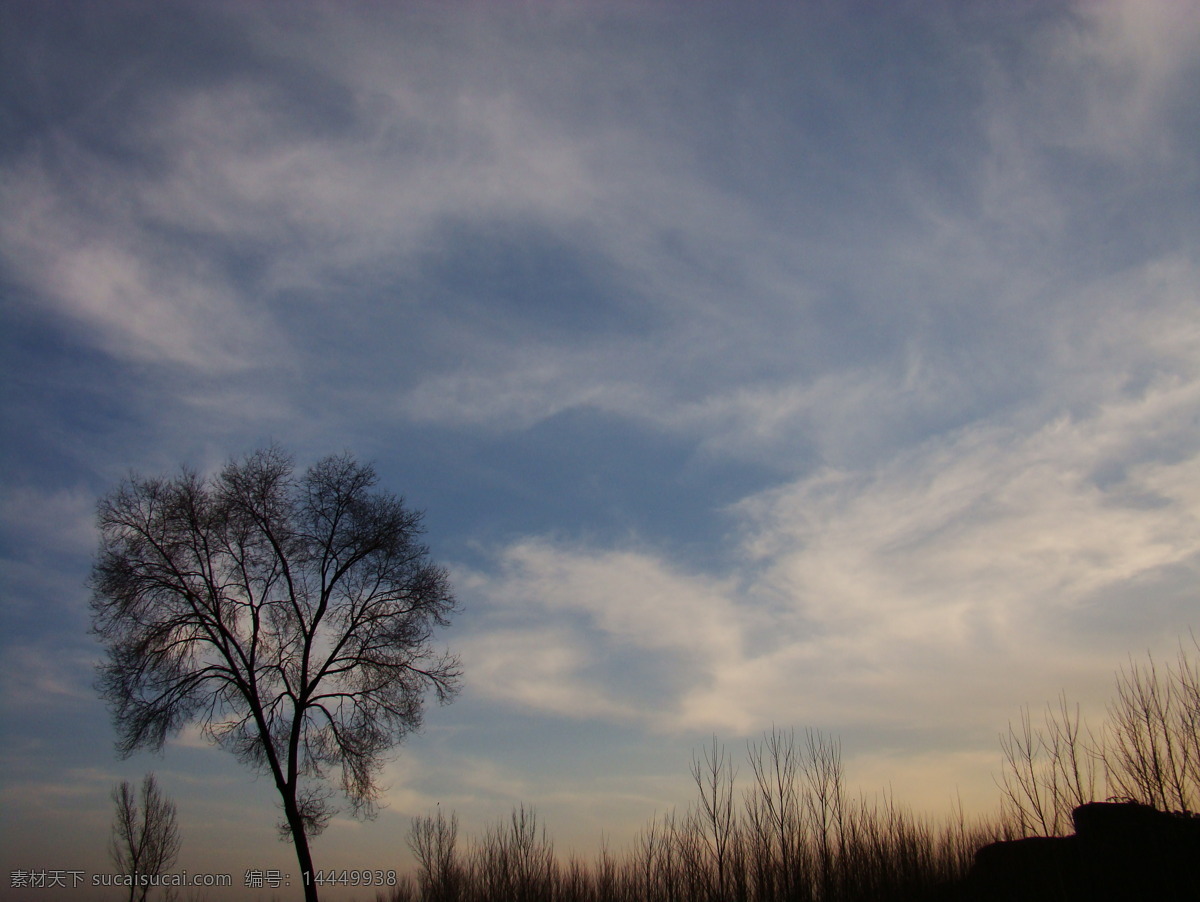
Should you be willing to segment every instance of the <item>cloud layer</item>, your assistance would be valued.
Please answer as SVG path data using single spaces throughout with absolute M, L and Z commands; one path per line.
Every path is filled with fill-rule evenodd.
M 20 429 L 3 454 L 4 703 L 22 722 L 5 754 L 42 786 L 53 768 L 92 775 L 94 817 L 107 803 L 93 763 L 56 744 L 63 723 L 35 713 L 40 699 L 107 744 L 103 712 L 87 709 L 86 587 L 91 501 L 128 471 L 212 466 L 275 439 L 305 459 L 348 448 L 377 463 L 386 483 L 426 510 L 434 554 L 450 562 L 465 608 L 448 640 L 467 665 L 467 691 L 395 765 L 394 804 L 406 809 L 446 798 L 484 818 L 508 800 L 602 808 L 627 826 L 676 801 L 664 771 L 704 736 L 749 737 L 776 722 L 841 732 L 866 779 L 890 774 L 936 794 L 939 776 L 986 805 L 997 732 L 1020 706 L 1066 691 L 1101 706 L 1125 654 L 1167 648 L 1194 623 L 1200 525 L 1200 236 L 1199 7 L 1189 2 L 854 6 L 675 4 L 398 5 L 80 4 L 61 17 L 27 4 L 2 11 L 5 147 L 0 153 L 3 416 Z M 338 822 L 329 841 L 344 850 L 353 827 Z M 222 787 L 237 771 L 203 776 Z

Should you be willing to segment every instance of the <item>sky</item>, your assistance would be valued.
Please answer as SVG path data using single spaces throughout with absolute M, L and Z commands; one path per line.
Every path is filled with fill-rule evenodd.
M 194 873 L 296 868 L 291 848 L 276 839 L 273 788 L 191 729 L 154 754 L 117 758 L 110 716 L 92 686 L 101 649 L 87 629 L 95 502 L 128 475 L 211 470 L 275 441 L 305 464 L 348 449 L 424 515 L 432 557 L 449 568 L 462 611 L 436 640 L 462 657 L 464 689 L 452 706 L 434 705 L 385 770 L 385 808 L 373 822 L 340 815 L 313 845 L 318 867 L 408 867 L 407 825 L 439 805 L 475 837 L 520 804 L 533 806 L 561 854 L 623 848 L 650 819 L 692 800 L 691 757 L 715 736 L 735 757 L 773 725 L 839 737 L 851 790 L 890 791 L 921 813 L 997 811 L 1001 732 L 1063 691 L 1099 716 L 1129 655 L 1168 657 L 1200 619 L 1200 4 L 1193 2 L 507 2 L 0 2 L 0 460 L 0 898 L 14 898 L 8 872 L 39 867 L 105 873 L 113 784 L 152 771 L 179 808 L 184 866 Z

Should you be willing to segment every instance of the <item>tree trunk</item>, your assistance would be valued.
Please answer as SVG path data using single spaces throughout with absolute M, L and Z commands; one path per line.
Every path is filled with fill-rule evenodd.
M 318 902 L 318 891 L 305 827 L 296 802 L 294 791 L 284 794 L 284 807 L 296 852 L 300 871 L 299 878 L 303 886 L 305 902 Z

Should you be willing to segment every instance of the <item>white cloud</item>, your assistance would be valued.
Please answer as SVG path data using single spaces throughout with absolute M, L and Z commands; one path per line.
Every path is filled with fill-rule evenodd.
M 1081 73 L 1070 94 L 1060 98 L 1065 115 L 1057 120 L 1057 139 L 1066 145 L 1095 150 L 1136 165 L 1149 161 L 1174 164 L 1194 154 L 1190 144 L 1177 144 L 1175 139 L 1186 137 L 1165 132 L 1159 126 L 1172 107 L 1187 102 L 1186 94 L 1192 92 L 1197 68 L 1195 48 L 1200 36 L 1200 9 L 1194 4 L 1161 0 L 1132 4 L 1111 0 L 1079 7 L 1085 26 L 1065 34 L 1052 65 L 1062 65 L 1070 72 Z
M 535 602 L 550 611 L 584 613 L 598 629 L 616 640 L 649 650 L 687 651 L 707 659 L 736 652 L 740 642 L 737 612 L 729 600 L 734 587 L 729 580 L 713 581 L 672 571 L 649 554 L 631 551 L 612 551 L 597 555 L 586 552 L 574 554 L 541 542 L 525 541 L 506 548 L 502 567 L 514 585 L 503 594 L 509 598 Z
M 744 500 L 734 509 L 743 522 L 744 566 L 714 579 L 682 569 L 650 551 L 606 550 L 524 539 L 507 547 L 494 571 L 472 575 L 468 591 L 511 618 L 539 624 L 523 641 L 523 627 L 510 620 L 501 642 L 472 645 L 491 660 L 485 681 L 491 694 L 550 711 L 627 718 L 629 709 L 585 702 L 576 692 L 585 672 L 592 692 L 617 698 L 616 672 L 604 668 L 605 653 L 617 661 L 666 654 L 692 667 L 688 680 L 666 684 L 666 694 L 638 696 L 638 709 L 652 722 L 675 729 L 723 728 L 744 734 L 778 721 L 854 727 L 868 723 L 946 727 L 963 719 L 978 731 L 1030 696 L 1048 696 L 1085 673 L 1105 672 L 1135 642 L 1158 643 L 1187 626 L 1163 610 L 1135 635 L 1124 617 L 1107 634 L 1103 597 L 1150 577 L 1179 581 L 1196 570 L 1200 536 L 1200 482 L 1191 425 L 1200 413 L 1200 379 L 1169 372 L 1125 392 L 1116 373 L 1112 392 L 1044 421 L 1030 422 L 1040 406 L 935 437 L 884 462 L 856 471 L 826 467 Z M 563 652 L 547 664 L 549 646 Z
M 982 223 L 1000 227 L 999 240 L 1025 240 L 1031 259 L 1041 255 L 1041 241 L 1057 247 L 1069 233 L 1124 214 L 1137 221 L 1136 209 L 1153 194 L 1155 181 L 1195 179 L 1198 172 L 1189 109 L 1195 109 L 1198 68 L 1194 48 L 1200 36 L 1200 15 L 1195 4 L 1160 0 L 1134 4 L 1110 1 L 1075 5 L 1066 17 L 1031 34 L 1016 59 L 993 53 L 980 119 L 989 144 L 979 175 Z
M 998 404 L 1059 403 L 1095 391 L 1073 380 L 1129 377 L 1128 367 L 1153 367 L 1158 344 L 1176 343 L 1170 358 L 1182 360 L 1195 329 L 1186 313 L 1199 281 L 1186 256 L 1188 242 L 1169 232 L 1159 261 L 1113 276 L 1126 260 L 1106 260 L 1092 242 L 1122 242 L 1126 222 L 1137 220 L 1146 154 L 1121 142 L 1158 140 L 1175 116 L 1166 100 L 1141 105 L 1118 139 L 1101 133 L 1101 124 L 1126 121 L 1131 91 L 1164 99 L 1184 91 L 1189 57 L 1175 33 L 1166 42 L 1165 61 L 1154 57 L 1147 34 L 1190 32 L 1195 17 L 1158 6 L 1134 13 L 1123 4 L 1096 5 L 1041 32 L 1016 71 L 1000 71 L 988 82 L 980 113 L 981 145 L 961 148 L 963 166 L 975 176 L 956 194 L 917 182 L 904 190 L 911 222 L 856 222 L 854 246 L 836 247 L 800 219 L 780 221 L 730 195 L 687 159 L 674 159 L 648 135 L 623 135 L 611 156 L 620 172 L 586 208 L 594 224 L 592 248 L 616 261 L 626 285 L 669 319 L 669 327 L 643 341 L 629 338 L 618 344 L 527 348 L 521 353 L 465 354 L 459 368 L 427 378 L 402 399 L 400 410 L 419 418 L 520 428 L 567 408 L 591 406 L 691 436 L 705 452 L 793 469 L 787 458 L 857 466 L 938 429 L 969 422 Z M 1083 192 L 1074 177 L 1100 159 L 1109 175 Z M 1083 156 L 1065 180 L 1059 153 L 1069 139 Z M 663 243 L 667 233 L 692 255 L 690 271 Z M 837 333 L 815 312 L 840 305 Z M 824 365 L 831 345 L 842 351 L 836 368 Z M 879 193 L 898 189 L 881 182 Z
M 573 549 L 531 539 L 506 547 L 495 573 L 472 572 L 459 581 L 465 594 L 478 598 L 480 611 L 489 622 L 481 633 L 465 640 L 464 655 L 475 691 L 545 711 L 573 717 L 594 717 L 641 721 L 654 729 L 676 704 L 682 686 L 708 682 L 722 665 L 741 656 L 745 633 L 755 627 L 756 614 L 735 604 L 733 582 L 680 573 L 660 558 L 646 552 Z
M 380 133 L 397 132 L 396 141 L 372 140 L 354 128 L 340 133 L 292 134 L 302 123 L 273 112 L 271 92 L 261 86 L 241 85 L 184 98 L 146 130 L 169 148 L 179 148 L 168 174 L 145 192 L 148 214 L 181 227 L 273 246 L 266 284 L 268 290 L 317 289 L 348 277 L 368 282 L 408 264 L 435 231 L 451 221 L 528 216 L 570 220 L 590 192 L 590 179 L 574 143 L 557 133 L 552 123 L 536 119 L 513 98 L 471 93 L 436 109 L 423 97 L 411 111 L 401 99 L 374 94 L 369 83 L 347 84 L 352 96 L 370 94 L 369 108 L 348 110 Z M 399 139 L 408 131 L 417 136 L 412 146 Z
M 635 709 L 628 702 L 613 698 L 604 686 L 588 679 L 584 672 L 592 662 L 592 649 L 570 630 L 556 624 L 546 628 L 512 629 L 491 629 L 486 634 L 462 639 L 456 645 L 465 663 L 466 673 L 475 691 L 489 697 L 501 697 L 520 706 L 570 717 L 626 718 L 634 715 Z
M 578 221 L 596 190 L 583 145 L 516 95 L 497 90 L 484 79 L 447 92 L 435 79 L 421 91 L 401 63 L 395 31 L 367 29 L 373 51 L 370 61 L 321 75 L 322 52 L 308 60 L 307 78 L 351 78 L 335 87 L 350 108 L 339 111 L 341 130 L 314 124 L 313 110 L 291 103 L 282 88 L 242 73 L 217 82 L 165 91 L 138 105 L 125 139 L 156 163 L 105 158 L 63 132 L 7 163 L 3 202 L 12 213 L 0 227 L 0 250 L 10 271 L 32 290 L 32 297 L 92 329 L 105 349 L 124 360 L 163 362 L 212 374 L 287 364 L 305 341 L 281 301 L 323 304 L 347 285 L 395 294 L 393 281 L 449 222 L 532 218 L 557 224 Z M 429 60 L 457 82 L 461 78 L 448 60 Z M 265 52 L 281 35 L 259 30 Z
M 10 171 L 3 194 L 6 208 L 15 211 L 0 224 L 0 251 L 13 275 L 34 291 L 42 303 L 77 320 L 98 336 L 100 344 L 117 356 L 141 362 L 163 362 L 211 373 L 245 369 L 270 361 L 279 351 L 278 335 L 247 305 L 212 262 L 191 249 L 170 243 L 159 234 L 155 223 L 138 222 L 129 210 L 140 205 L 142 191 L 126 174 L 108 170 L 80 153 L 71 162 L 87 175 L 72 171 L 70 181 L 55 178 L 38 159 L 25 160 Z M 88 186 L 77 193 L 77 179 Z

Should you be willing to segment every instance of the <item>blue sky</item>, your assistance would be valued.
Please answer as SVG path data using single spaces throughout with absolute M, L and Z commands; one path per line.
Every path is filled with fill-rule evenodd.
M 998 735 L 1026 703 L 1039 706 L 1062 690 L 1099 713 L 1129 653 L 1168 654 L 1197 622 L 1200 521 L 1200 6 L 1192 2 L 984 3 L 45 3 L 0 2 L 2 387 L 2 821 L 4 866 L 104 870 L 112 783 L 153 770 L 181 809 L 185 866 L 196 869 L 294 868 L 291 849 L 275 841 L 271 788 L 189 732 L 156 756 L 117 761 L 107 714 L 94 692 L 85 582 L 95 546 L 94 501 L 131 470 L 209 469 L 275 440 L 306 462 L 347 449 L 376 464 L 385 485 L 425 512 L 430 548 L 450 568 L 463 610 L 442 639 L 464 659 L 465 687 L 387 767 L 388 807 L 373 823 L 336 819 L 313 852 L 326 867 L 403 865 L 407 822 L 440 802 L 477 834 L 520 802 L 535 806 L 561 851 L 620 847 L 657 812 L 688 803 L 690 754 L 715 734 L 735 751 L 776 723 L 840 735 L 850 784 L 940 815 L 958 795 L 971 812 L 997 808 Z

